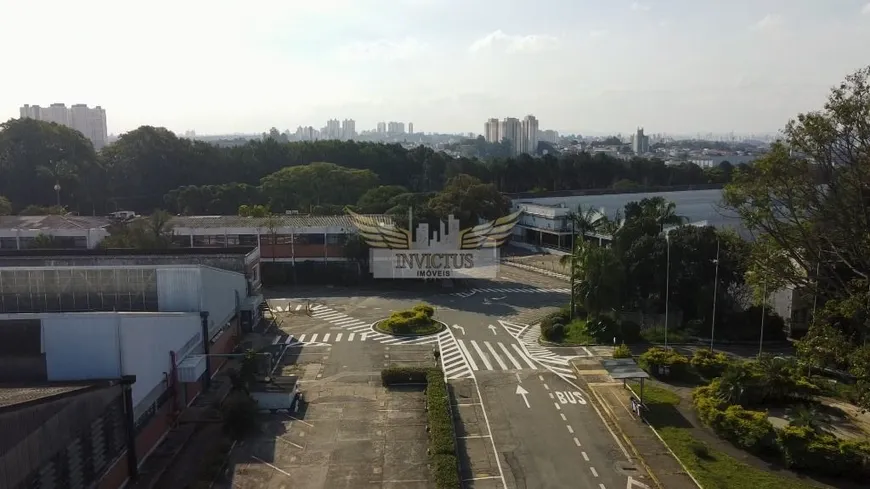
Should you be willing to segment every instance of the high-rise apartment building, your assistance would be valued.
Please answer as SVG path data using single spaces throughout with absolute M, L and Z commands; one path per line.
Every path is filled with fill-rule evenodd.
M 325 139 L 341 139 L 342 135 L 341 121 L 337 119 L 331 119 L 327 121 L 326 126 L 323 131 L 323 135 Z
M 405 134 L 405 124 L 402 122 L 389 122 L 387 126 L 387 132 L 391 134 Z
M 499 132 L 500 124 L 499 120 L 495 118 L 491 118 L 485 123 L 484 134 L 485 140 L 490 143 L 497 143 L 501 141 L 501 137 Z
M 539 124 L 537 119 L 532 115 L 527 115 L 523 120 L 521 126 L 521 136 L 518 142 L 517 152 L 521 154 L 523 153 L 530 154 L 536 154 L 538 143 L 538 136 Z
M 62 103 L 55 103 L 47 107 L 33 106 L 26 104 L 20 108 L 20 117 L 34 119 L 49 122 L 54 122 L 71 128 L 80 132 L 91 141 L 95 149 L 99 150 L 108 144 L 108 136 L 105 110 L 98 106 L 92 109 L 83 104 L 76 104 L 69 108 Z
M 499 123 L 499 136 L 503 139 L 509 139 L 512 154 L 519 154 L 519 150 L 522 145 L 523 134 L 521 121 L 516 118 L 508 117 Z
M 356 138 L 355 121 L 352 119 L 346 119 L 342 121 L 341 134 L 341 139 L 346 141 L 347 140 L 352 140 Z
M 544 141 L 553 144 L 557 143 L 559 138 L 559 133 L 554 130 L 545 130 L 543 131 L 539 131 L 539 141 Z
M 387 131 L 387 126 L 385 122 L 378 122 L 377 125 L 377 133 L 380 134 L 385 134 Z
M 644 136 L 644 128 L 638 128 L 635 133 L 631 138 L 631 144 L 632 150 L 636 155 L 644 154 L 649 152 L 649 136 Z
M 411 122 L 409 122 L 408 125 L 408 133 L 410 134 L 414 134 L 414 124 Z

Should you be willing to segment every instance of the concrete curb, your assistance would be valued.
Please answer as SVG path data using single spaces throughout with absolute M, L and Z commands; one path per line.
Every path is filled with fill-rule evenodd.
M 588 386 L 588 382 L 586 382 L 588 390 L 592 395 L 597 403 L 601 406 L 603 412 L 606 413 L 612 424 L 630 447 L 635 456 L 643 466 L 649 476 L 659 489 L 667 489 L 664 486 L 654 473 L 643 457 L 627 435 L 624 432 L 617 421 L 606 407 L 594 388 Z M 577 366 L 572 363 L 572 367 L 579 380 L 582 376 Z
M 400 338 L 419 338 L 433 336 L 443 333 L 448 327 L 448 325 L 441 321 L 433 319 L 434 322 L 438 323 L 443 327 L 438 331 L 427 334 L 396 334 L 381 330 L 377 328 L 377 324 L 389 318 L 385 318 L 374 322 L 371 325 L 371 330 L 377 333 L 395 337 Z
M 688 468 L 674 452 L 657 431 L 647 420 L 645 416 L 641 413 L 641 418 L 644 422 L 652 431 L 659 440 L 668 451 L 671 456 L 677 461 L 686 473 L 696 485 L 699 489 L 703 489 L 703 487 Z M 626 383 L 626 386 L 633 395 L 639 399 L 639 397 L 632 388 L 631 386 Z

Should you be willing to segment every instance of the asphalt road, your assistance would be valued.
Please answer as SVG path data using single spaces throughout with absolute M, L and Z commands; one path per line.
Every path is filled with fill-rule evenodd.
M 401 356 L 404 349 L 440 348 L 444 373 L 456 390 L 455 409 L 460 435 L 461 459 L 465 487 L 519 489 L 570 487 L 602 489 L 626 487 L 627 477 L 621 470 L 629 458 L 580 389 L 571 383 L 574 377 L 567 363 L 570 356 L 562 356 L 537 346 L 528 324 L 567 302 L 566 282 L 504 265 L 498 279 L 473 281 L 456 290 L 394 290 L 300 289 L 291 295 L 281 291 L 268 294 L 271 306 L 287 313 L 284 328 L 292 333 L 283 341 L 328 344 L 345 360 L 325 374 L 350 374 L 382 356 L 385 366 L 392 356 Z M 436 318 L 448 324 L 449 330 L 435 337 L 405 342 L 376 334 L 370 324 L 422 300 L 436 306 Z M 311 318 L 296 310 L 309 298 L 317 305 Z

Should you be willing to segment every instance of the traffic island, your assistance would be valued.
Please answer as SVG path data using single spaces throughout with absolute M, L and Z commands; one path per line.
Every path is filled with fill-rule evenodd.
M 410 309 L 395 312 L 388 318 L 383 319 L 377 322 L 373 325 L 373 329 L 378 332 L 384 334 L 402 337 L 417 337 L 437 334 L 445 330 L 447 326 L 443 323 L 434 319 L 434 308 L 427 304 L 419 304 Z

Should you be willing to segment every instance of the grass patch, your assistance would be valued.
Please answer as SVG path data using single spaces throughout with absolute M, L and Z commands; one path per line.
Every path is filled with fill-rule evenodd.
M 422 381 L 426 383 L 426 394 L 428 437 L 429 469 L 433 480 L 437 489 L 460 489 L 461 485 L 455 440 L 455 428 L 451 411 L 449 392 L 441 370 L 437 368 L 407 367 L 394 367 L 382 370 L 382 379 L 385 386 L 417 381 Z
M 665 329 L 662 327 L 652 327 L 639 332 L 642 339 L 650 343 L 665 343 Z M 691 341 L 691 339 L 688 333 L 680 329 L 674 328 L 669 328 L 667 332 L 667 340 L 668 344 L 681 343 L 687 343 Z
M 645 382 L 643 390 L 644 399 L 643 402 L 649 405 L 670 405 L 674 406 L 680 403 L 681 399 L 679 395 L 666 388 L 658 387 L 653 385 L 649 382 Z M 633 381 L 628 383 L 636 394 L 640 395 L 640 382 Z
M 648 407 L 646 418 L 684 465 L 705 489 L 724 489 L 741 488 L 764 489 L 811 489 L 819 487 L 788 477 L 783 477 L 771 472 L 758 469 L 742 462 L 695 439 L 690 428 L 686 427 L 687 422 L 675 408 L 682 400 L 677 394 L 665 388 L 644 384 L 644 401 Z M 638 382 L 629 382 L 632 388 L 638 395 L 640 386 Z
M 552 343 L 563 344 L 583 344 L 585 345 L 596 344 L 596 340 L 589 331 L 586 320 L 578 318 L 564 325 L 560 324 L 555 324 L 551 329 L 547 335 L 544 335 L 544 340 Z

